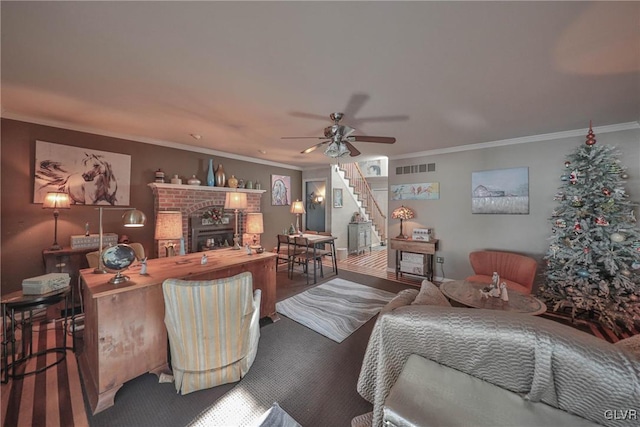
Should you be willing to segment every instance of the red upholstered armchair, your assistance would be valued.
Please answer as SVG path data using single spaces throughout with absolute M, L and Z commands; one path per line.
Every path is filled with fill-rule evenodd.
M 469 281 L 491 284 L 493 272 L 497 272 L 500 276 L 500 282 L 506 282 L 507 288 L 516 290 L 526 294 L 530 294 L 532 289 L 537 268 L 537 262 L 532 258 L 514 253 L 497 251 L 472 251 L 469 256 L 470 263 L 476 275 L 465 278 Z

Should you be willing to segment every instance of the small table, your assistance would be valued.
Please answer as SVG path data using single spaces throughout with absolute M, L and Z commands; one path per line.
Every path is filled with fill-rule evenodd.
M 443 282 L 440 286 L 441 292 L 449 299 L 469 307 L 498 310 L 536 315 L 544 314 L 547 309 L 546 305 L 538 299 L 530 295 L 526 295 L 512 289 L 508 289 L 508 294 L 509 300 L 504 302 L 501 298 L 491 297 L 486 298 L 481 295 L 480 290 L 484 289 L 488 284 L 473 282 L 463 280 Z
M 390 248 L 396 251 L 396 265 L 395 267 L 396 279 L 398 279 L 399 274 L 406 273 L 426 277 L 429 281 L 433 281 L 433 279 L 435 268 L 433 262 L 434 258 L 433 256 L 438 248 L 438 239 L 432 239 L 428 241 L 424 240 L 419 240 L 395 238 L 390 238 Z M 426 261 L 424 264 L 425 270 L 421 275 L 416 272 L 402 271 L 401 266 L 401 261 L 403 261 L 403 253 L 406 252 L 420 254 L 426 257 Z
M 338 272 L 337 260 L 335 244 L 336 237 L 331 235 L 315 234 L 311 234 L 305 233 L 301 235 L 289 235 L 290 242 L 293 242 L 293 237 L 303 237 L 307 239 L 309 243 L 309 247 L 312 247 L 314 256 L 315 257 L 316 253 L 317 245 L 324 244 L 329 244 L 331 249 L 332 265 L 337 276 Z M 316 271 L 314 267 L 314 284 L 317 283 Z
M 4 359 L 3 364 L 4 375 L 2 382 L 7 383 L 9 378 L 20 378 L 43 371 L 65 360 L 67 347 L 67 325 L 69 304 L 73 294 L 72 289 L 69 285 L 68 287 L 41 295 L 24 295 L 19 291 L 4 296 L 1 303 L 3 329 L 2 354 Z M 55 305 L 64 301 L 63 343 L 62 347 L 49 348 L 33 354 L 31 342 L 32 324 L 33 311 Z M 28 372 L 16 373 L 16 367 L 30 359 L 47 353 L 60 353 L 56 360 L 47 365 Z M 20 359 L 16 359 L 16 327 L 19 323 L 22 328 L 22 351 Z M 8 363 L 9 357 L 7 346 L 11 348 L 11 363 Z M 75 343 L 74 336 L 72 339 Z

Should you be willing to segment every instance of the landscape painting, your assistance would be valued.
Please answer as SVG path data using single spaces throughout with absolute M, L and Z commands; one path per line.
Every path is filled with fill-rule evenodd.
M 72 204 L 81 205 L 99 205 L 126 206 L 130 205 L 131 156 L 122 154 L 114 153 L 40 141 L 36 141 L 34 192 L 33 203 L 42 203 L 48 192 L 63 192 L 68 193 Z
M 405 184 L 391 185 L 391 200 L 434 200 L 439 199 L 440 192 L 439 191 L 439 182 L 433 183 Z
M 529 201 L 528 168 L 524 167 L 522 168 L 516 168 L 481 171 L 472 173 L 472 214 L 529 214 Z

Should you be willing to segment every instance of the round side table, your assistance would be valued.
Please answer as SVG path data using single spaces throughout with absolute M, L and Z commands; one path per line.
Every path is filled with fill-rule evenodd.
M 2 352 L 3 358 L 3 368 L 4 374 L 2 382 L 7 383 L 10 378 L 20 378 L 41 372 L 63 361 L 66 357 L 67 343 L 66 333 L 71 290 L 70 286 L 47 294 L 37 295 L 23 295 L 21 291 L 3 296 L 1 303 L 3 330 Z M 63 339 L 63 346 L 50 348 L 34 353 L 32 346 L 32 320 L 34 310 L 40 310 L 59 303 L 64 301 Z M 30 359 L 48 353 L 59 353 L 58 359 L 47 365 L 28 372 L 16 372 L 16 368 Z M 22 350 L 20 358 L 16 359 L 16 331 L 19 326 L 22 330 Z M 9 364 L 9 355 L 12 360 Z M 7 352 L 10 347 L 10 353 Z

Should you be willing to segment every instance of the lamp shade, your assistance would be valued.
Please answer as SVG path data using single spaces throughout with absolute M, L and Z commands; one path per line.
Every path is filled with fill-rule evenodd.
M 224 208 L 227 209 L 247 209 L 247 197 L 246 193 L 236 192 L 227 192 L 226 196 Z
M 60 192 L 48 192 L 45 197 L 43 203 L 43 209 L 70 209 L 70 201 L 68 193 Z
M 182 232 L 182 213 L 179 211 L 161 211 L 157 213 L 155 232 L 155 239 L 160 240 L 168 240 L 179 239 L 183 237 Z
M 246 228 L 246 233 L 251 234 L 260 234 L 264 232 L 263 219 L 263 213 L 248 213 L 246 217 L 247 217 Z
M 296 201 L 292 203 L 290 212 L 294 214 L 302 214 L 306 213 L 303 201 L 297 200 Z
M 392 219 L 400 219 L 404 220 L 411 219 L 415 217 L 415 215 L 414 211 L 409 208 L 402 206 L 400 207 L 395 209 L 392 213 Z
M 122 217 L 122 222 L 125 227 L 143 227 L 146 222 L 146 215 L 141 211 L 136 209 L 132 209 L 125 212 Z

